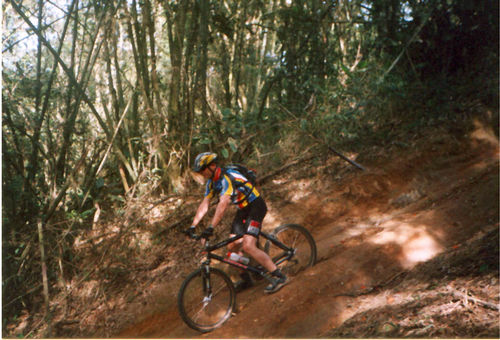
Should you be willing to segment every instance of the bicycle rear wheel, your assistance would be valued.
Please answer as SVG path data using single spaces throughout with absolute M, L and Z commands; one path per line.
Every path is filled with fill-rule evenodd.
M 201 332 L 208 332 L 220 326 L 230 318 L 235 305 L 235 301 L 236 293 L 231 279 L 222 271 L 218 269 L 209 267 L 211 268 L 201 268 L 193 272 L 186 278 L 181 287 L 178 296 L 178 306 L 180 315 L 186 324 L 192 328 Z
M 295 275 L 306 268 L 314 265 L 316 261 L 317 253 L 315 241 L 307 229 L 297 224 L 284 224 L 273 230 L 272 234 L 282 243 L 295 250 L 294 256 L 290 259 L 278 265 L 278 266 L 283 273 L 294 276 Z M 275 262 L 285 253 L 284 250 L 273 244 L 271 241 L 267 240 L 265 244 L 265 251 L 273 260 Z

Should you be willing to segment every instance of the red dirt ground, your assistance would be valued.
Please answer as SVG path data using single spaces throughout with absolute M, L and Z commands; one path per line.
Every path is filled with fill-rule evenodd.
M 238 312 L 223 326 L 208 334 L 198 333 L 184 324 L 177 312 L 176 295 L 183 276 L 177 277 L 150 292 L 149 297 L 130 319 L 129 324 L 112 336 L 124 338 L 282 338 L 381 337 L 498 337 L 499 303 L 498 254 L 499 188 L 499 146 L 495 135 L 480 126 L 468 139 L 458 141 L 444 134 L 428 136 L 414 143 L 410 149 L 374 150 L 370 155 L 357 158 L 369 170 L 360 172 L 332 157 L 321 162 L 304 164 L 290 174 L 282 176 L 262 188 L 270 209 L 264 224 L 270 228 L 286 222 L 294 222 L 306 226 L 315 238 L 318 248 L 318 261 L 316 265 L 294 277 L 289 285 L 271 296 L 263 294 L 264 281 L 237 296 Z M 188 271 L 196 269 L 194 262 Z

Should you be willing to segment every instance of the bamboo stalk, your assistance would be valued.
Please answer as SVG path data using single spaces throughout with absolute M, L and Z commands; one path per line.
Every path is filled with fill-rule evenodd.
M 47 269 L 45 248 L 44 244 L 43 229 L 43 222 L 40 217 L 37 222 L 38 235 L 39 241 L 39 245 L 41 257 L 41 269 L 43 289 L 44 305 L 44 309 L 45 319 L 48 325 L 49 333 L 50 335 L 50 312 L 49 308 L 50 306 L 50 302 L 48 282 Z

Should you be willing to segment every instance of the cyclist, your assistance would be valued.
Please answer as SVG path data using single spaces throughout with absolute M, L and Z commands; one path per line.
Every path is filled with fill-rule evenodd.
M 211 199 L 219 194 L 219 201 L 210 225 L 202 232 L 202 236 L 212 236 L 214 228 L 221 220 L 229 204 L 236 204 L 238 209 L 232 223 L 231 236 L 239 234 L 245 234 L 242 238 L 228 245 L 228 249 L 241 255 L 243 251 L 252 257 L 272 274 L 271 283 L 264 289 L 265 293 L 273 293 L 288 283 L 288 278 L 277 267 L 266 253 L 257 247 L 257 242 L 263 220 L 267 212 L 267 206 L 257 189 L 240 173 L 232 169 L 223 169 L 217 165 L 217 154 L 210 152 L 203 152 L 196 157 L 193 168 L 194 172 L 200 174 L 207 180 L 204 198 L 198 208 L 191 227 L 186 232 L 193 234 L 196 227 L 208 211 Z M 236 288 L 240 290 L 251 286 L 252 282 L 248 272 L 243 272 L 241 276 L 242 280 L 236 284 Z M 234 180 L 240 182 L 240 185 L 234 185 L 227 173 L 229 171 Z

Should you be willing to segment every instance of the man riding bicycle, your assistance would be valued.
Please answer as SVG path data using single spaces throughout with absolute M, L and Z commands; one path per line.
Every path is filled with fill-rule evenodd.
M 214 229 L 222 219 L 227 208 L 231 203 L 237 205 L 238 209 L 232 224 L 230 237 L 241 234 L 245 234 L 242 238 L 228 245 L 228 249 L 241 255 L 243 251 L 252 257 L 272 275 L 271 282 L 265 289 L 265 293 L 273 293 L 289 282 L 287 277 L 277 267 L 266 253 L 257 247 L 257 242 L 263 220 L 267 212 L 267 206 L 259 191 L 241 173 L 234 169 L 223 169 L 217 165 L 217 154 L 209 152 L 198 154 L 195 160 L 193 168 L 194 172 L 200 174 L 207 180 L 204 198 L 198 208 L 191 227 L 187 230 L 189 234 L 194 234 L 195 228 L 209 210 L 210 199 L 219 194 L 219 201 L 210 225 L 203 231 L 202 236 L 208 237 L 212 235 Z M 252 286 L 252 281 L 248 272 L 241 273 L 242 280 L 236 286 L 237 290 Z M 240 185 L 233 184 L 232 179 Z

